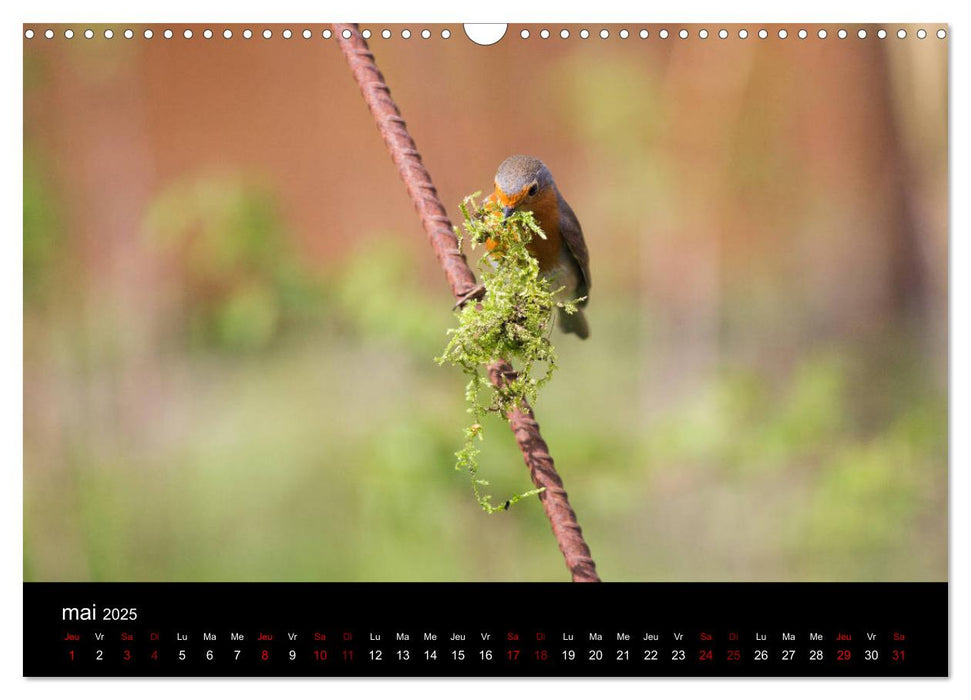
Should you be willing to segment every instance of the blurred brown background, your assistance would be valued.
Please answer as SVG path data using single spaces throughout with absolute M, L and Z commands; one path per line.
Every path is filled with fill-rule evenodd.
M 409 39 L 371 37 L 371 46 L 446 204 L 489 187 L 498 162 L 515 152 L 544 159 L 582 222 L 592 257 L 591 340 L 555 336 L 562 368 L 536 409 L 605 580 L 939 580 L 947 577 L 947 41 L 929 35 L 876 38 L 877 25 L 844 25 L 850 36 L 797 39 L 795 26 L 749 26 L 749 38 L 710 35 L 660 39 L 658 26 L 631 25 L 629 38 L 591 36 L 539 39 L 540 26 L 512 25 L 499 45 L 476 47 L 455 24 L 448 39 L 419 37 L 420 25 Z M 203 26 L 170 25 L 175 37 L 134 35 L 82 37 L 86 25 L 24 41 L 25 577 L 29 580 L 557 580 L 565 577 L 558 551 L 535 500 L 493 518 L 478 511 L 465 476 L 451 469 L 464 422 L 462 376 L 433 362 L 453 321 L 445 282 L 334 39 L 321 38 L 322 25 L 272 26 L 273 35 L 202 36 Z M 484 444 L 484 472 L 499 497 L 528 488 L 528 476 L 505 428 L 496 422 Z

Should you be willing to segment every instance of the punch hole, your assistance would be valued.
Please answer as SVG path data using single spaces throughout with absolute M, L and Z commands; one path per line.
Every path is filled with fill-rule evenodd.
M 487 46 L 498 43 L 508 31 L 508 24 L 463 24 L 467 37 L 478 45 Z M 872 37 L 885 39 L 892 33 L 902 40 L 908 38 L 909 30 L 902 28 L 896 30 L 874 29 L 872 35 L 867 28 L 852 29 L 842 28 L 836 30 L 836 37 L 845 41 L 853 32 L 859 40 L 864 40 Z M 948 30 L 919 28 L 912 33 L 918 39 L 923 40 L 935 36 L 942 40 L 948 37 Z M 27 40 L 42 37 L 53 39 L 56 34 L 53 29 L 41 30 L 24 29 L 23 35 Z M 727 39 L 730 32 L 726 29 L 714 30 L 702 29 L 697 30 L 697 38 L 704 40 L 715 35 L 722 39 Z M 617 36 L 624 40 L 631 38 L 634 32 L 643 40 L 650 36 L 648 29 L 632 30 L 624 28 L 617 31 Z M 281 30 L 280 35 L 285 39 L 294 38 L 298 32 L 305 39 L 310 39 L 314 36 L 310 29 L 298 30 L 289 28 Z M 428 41 L 433 34 L 429 29 L 413 30 L 401 29 L 401 39 L 411 39 L 413 33 Z M 79 35 L 90 41 L 96 37 L 98 31 L 88 28 L 79 31 Z M 569 39 L 574 30 L 563 28 L 555 30 L 561 39 Z M 680 39 L 686 40 L 692 37 L 689 29 L 674 30 Z M 593 33 L 584 27 L 575 33 L 582 39 L 589 39 Z M 768 39 L 771 32 L 762 27 L 755 32 L 759 39 Z M 257 30 L 265 40 L 273 39 L 273 29 Z M 788 39 L 790 35 L 786 28 L 774 30 L 779 39 Z M 100 32 L 105 39 L 115 39 L 116 32 L 110 28 Z M 194 29 L 183 29 L 182 35 L 186 41 L 195 37 Z M 136 33 L 131 29 L 117 31 L 127 39 L 133 39 Z M 802 28 L 794 34 L 800 39 L 807 39 L 809 35 L 808 29 Z M 175 35 L 174 29 L 164 29 L 161 35 L 166 39 L 173 39 Z M 738 39 L 749 39 L 749 29 L 738 29 Z M 595 32 L 603 39 L 610 38 L 610 30 L 604 28 Z M 658 31 L 660 39 L 667 39 L 673 32 L 665 28 Z M 817 37 L 822 40 L 829 38 L 828 30 L 818 28 Z M 65 39 L 75 39 L 75 30 L 67 29 L 62 33 Z M 214 30 L 204 29 L 200 35 L 206 39 L 214 38 Z M 533 37 L 529 29 L 522 29 L 519 34 L 523 40 Z M 544 28 L 539 35 L 544 39 L 551 38 L 553 31 Z M 145 39 L 154 39 L 154 30 L 146 29 L 142 33 Z M 254 31 L 246 28 L 242 33 L 244 39 L 253 38 Z M 380 34 L 385 38 L 392 39 L 392 30 L 385 29 Z M 449 39 L 451 32 L 447 29 L 443 29 L 441 35 L 443 39 Z M 226 29 L 222 33 L 224 38 L 231 39 L 234 33 Z M 372 30 L 364 29 L 361 34 L 367 39 L 371 38 Z M 325 39 L 331 38 L 331 30 L 323 30 L 322 35 Z M 348 39 L 351 35 L 350 30 L 344 30 L 341 35 Z
M 351 36 L 351 32 L 349 29 L 345 29 L 341 32 L 341 36 L 345 39 L 349 39 Z
M 468 23 L 463 25 L 466 36 L 475 43 L 481 46 L 486 46 L 493 45 L 500 41 L 504 36 L 507 30 L 508 24 L 502 24 Z
M 939 39 L 943 39 L 947 37 L 947 33 L 945 29 L 939 29 L 936 34 Z
M 330 39 L 332 36 L 332 31 L 329 29 L 324 29 L 321 34 L 322 38 L 325 39 Z

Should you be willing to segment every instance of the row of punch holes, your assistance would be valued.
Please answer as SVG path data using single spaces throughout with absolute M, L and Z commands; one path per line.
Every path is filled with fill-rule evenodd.
M 704 27 L 695 31 L 696 37 L 703 40 L 712 35 L 724 40 L 732 35 L 725 27 L 712 33 Z M 284 39 L 291 39 L 298 35 L 310 40 L 315 34 L 308 28 L 296 33 L 287 27 L 278 33 Z M 596 34 L 601 39 L 610 39 L 611 31 L 605 28 L 593 33 L 585 28 L 576 32 L 580 39 L 587 39 Z M 620 39 L 627 39 L 636 34 L 641 39 L 649 39 L 650 31 L 644 28 L 633 33 L 625 28 L 615 32 Z M 395 32 L 387 28 L 380 31 L 377 35 L 386 40 L 395 37 Z M 549 39 L 553 34 L 550 30 L 543 28 L 535 34 L 542 39 Z M 812 34 L 803 27 L 794 34 L 800 39 L 807 39 Z M 825 39 L 830 35 L 826 29 L 821 28 L 813 32 L 818 39 Z M 682 40 L 689 39 L 692 33 L 687 29 L 681 29 L 675 33 Z M 397 33 L 403 39 L 409 39 L 414 35 L 410 29 L 404 28 Z M 657 38 L 666 39 L 673 35 L 668 29 L 662 28 L 657 33 Z M 54 39 L 57 33 L 52 29 L 46 29 L 40 35 L 47 39 Z M 200 34 L 205 39 L 211 39 L 217 34 L 211 29 L 204 29 Z M 82 32 L 84 39 L 93 39 L 98 34 L 90 28 Z M 256 32 L 248 28 L 239 33 L 245 39 L 252 39 Z M 430 29 L 422 29 L 416 35 L 426 40 L 432 37 Z M 564 28 L 557 33 L 561 39 L 569 39 L 572 35 L 569 29 Z M 335 33 L 330 29 L 323 29 L 320 35 L 322 39 L 331 39 Z M 764 40 L 770 36 L 769 30 L 763 28 L 757 31 L 756 36 Z M 874 32 L 876 38 L 885 39 L 890 33 L 882 28 Z M 839 29 L 834 34 L 840 39 L 845 39 L 851 34 L 845 29 Z M 126 39 L 132 39 L 136 36 L 134 30 L 126 29 L 120 34 Z M 160 34 L 165 39 L 172 39 L 175 35 L 172 29 L 165 29 Z M 738 39 L 747 39 L 750 35 L 746 28 L 737 30 Z M 927 30 L 922 28 L 915 31 L 915 36 L 922 40 L 928 36 Z M 146 39 L 155 38 L 155 30 L 145 29 L 141 35 Z M 779 39 L 789 38 L 789 31 L 783 28 L 775 33 Z M 224 29 L 221 33 L 224 39 L 232 39 L 235 33 L 230 29 Z M 24 33 L 25 38 L 32 39 L 39 34 L 29 27 Z M 111 28 L 103 30 L 103 38 L 114 39 L 115 33 Z M 267 28 L 260 33 L 264 39 L 274 38 L 274 32 Z M 904 39 L 908 37 L 908 30 L 901 28 L 896 31 L 897 38 Z M 192 39 L 195 35 L 191 29 L 185 29 L 182 33 L 183 39 Z M 862 28 L 855 33 L 859 39 L 866 39 L 870 34 Z M 75 35 L 74 29 L 65 29 L 63 35 L 65 39 L 72 39 Z M 520 34 L 521 39 L 529 39 L 532 35 L 528 29 L 521 29 Z M 441 39 L 450 39 L 451 31 L 446 28 L 440 31 Z M 946 38 L 947 32 L 942 28 L 937 30 L 936 35 L 940 40 Z M 369 28 L 361 31 L 366 40 L 375 35 Z M 350 30 L 344 30 L 345 39 L 350 37 Z

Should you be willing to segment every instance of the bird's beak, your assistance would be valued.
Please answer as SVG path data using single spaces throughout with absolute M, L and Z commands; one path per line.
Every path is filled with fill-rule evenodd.
M 515 210 L 515 208 L 513 207 L 507 207 L 505 206 L 501 208 L 503 215 L 504 219 L 508 218 Z

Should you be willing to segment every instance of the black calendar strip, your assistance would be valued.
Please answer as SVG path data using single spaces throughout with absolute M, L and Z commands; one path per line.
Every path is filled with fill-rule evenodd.
M 25 583 L 25 676 L 820 676 L 947 676 L 947 583 L 895 584 L 539 584 Z

